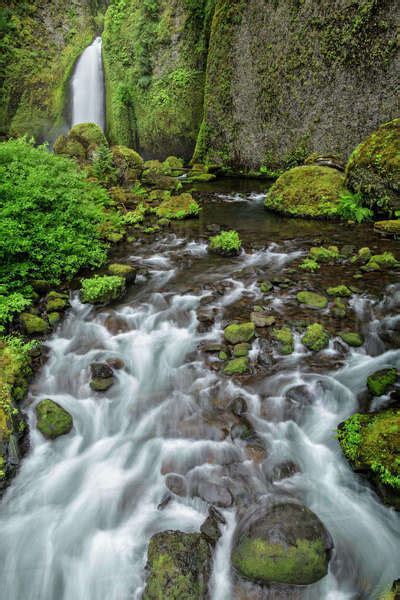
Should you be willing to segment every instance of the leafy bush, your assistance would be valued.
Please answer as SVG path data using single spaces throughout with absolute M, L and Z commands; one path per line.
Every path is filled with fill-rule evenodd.
M 83 303 L 100 304 L 107 303 L 120 297 L 125 292 L 125 278 L 120 276 L 95 276 L 95 277 L 81 280 L 81 298 Z
M 113 154 L 111 150 L 106 145 L 102 145 L 97 148 L 93 155 L 92 166 L 94 175 L 98 178 L 99 181 L 107 185 L 111 185 L 117 181 L 117 170 L 113 164 Z
M 362 205 L 362 196 L 360 193 L 356 194 L 346 191 L 341 196 L 339 200 L 339 205 L 337 210 L 340 217 L 347 220 L 351 220 L 360 223 L 371 218 L 374 215 L 372 210 Z
M 320 269 L 320 266 L 317 261 L 311 258 L 305 258 L 299 266 L 300 269 L 307 271 L 314 272 Z
M 222 254 L 229 255 L 234 255 L 239 253 L 241 248 L 241 241 L 239 236 L 237 232 L 233 230 L 228 231 L 224 231 L 210 239 L 209 246 L 210 251 Z
M 29 303 L 32 290 L 30 284 L 33 279 L 44 279 L 56 285 L 60 280 L 72 278 L 81 267 L 97 267 L 103 263 L 106 257 L 106 248 L 101 239 L 100 229 L 106 225 L 107 219 L 104 208 L 109 201 L 106 193 L 101 187 L 86 180 L 84 175 L 72 161 L 52 154 L 44 147 L 35 148 L 24 139 L 6 141 L 0 145 L 0 325 L 11 321 L 13 313 L 23 310 Z

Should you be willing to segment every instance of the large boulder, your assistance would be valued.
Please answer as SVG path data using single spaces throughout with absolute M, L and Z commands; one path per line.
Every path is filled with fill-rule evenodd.
M 400 117 L 382 125 L 361 143 L 353 152 L 346 167 L 346 185 L 353 191 L 362 195 L 363 201 L 366 205 L 378 212 L 400 208 Z
M 210 547 L 205 538 L 199 533 L 185 533 L 178 531 L 165 531 L 156 534 L 151 538 L 148 551 L 148 560 L 147 567 L 149 574 L 142 600 L 206 600 L 208 596 L 208 583 L 211 566 L 211 552 Z
M 111 148 L 113 164 L 117 171 L 117 175 L 121 184 L 133 184 L 140 176 L 144 167 L 144 162 L 141 156 L 134 150 L 125 146 L 118 145 Z
M 37 427 L 44 437 L 48 439 L 54 439 L 62 435 L 68 434 L 71 430 L 73 426 L 73 420 L 71 415 L 57 403 L 50 399 L 46 399 L 41 401 L 40 401 L 36 407 Z
M 356 413 L 339 425 L 338 434 L 338 439 L 343 452 L 354 470 L 365 474 L 375 486 L 385 503 L 390 504 L 400 511 L 400 410 L 389 409 L 376 413 L 361 414 Z
M 279 177 L 267 194 L 265 202 L 265 207 L 270 210 L 290 216 L 297 217 L 328 218 L 336 218 L 340 199 L 345 191 L 345 179 L 344 174 L 333 168 L 318 166 L 300 166 L 289 170 Z
M 54 145 L 54 153 L 76 159 L 80 162 L 84 162 L 92 157 L 94 151 L 101 146 L 108 146 L 107 140 L 101 128 L 96 123 L 84 123 L 73 126 L 68 134 L 58 137 Z
M 234 537 L 231 556 L 233 565 L 240 575 L 257 583 L 272 584 L 308 585 L 321 579 L 326 575 L 333 545 L 332 539 L 322 523 L 314 513 L 297 501 L 287 498 L 278 500 L 264 502 L 251 507 L 238 523 Z
M 162 201 L 155 211 L 158 218 L 163 218 L 175 220 L 181 220 L 189 218 L 195 218 L 199 216 L 201 209 L 199 205 L 190 193 L 183 193 L 176 196 L 172 196 Z

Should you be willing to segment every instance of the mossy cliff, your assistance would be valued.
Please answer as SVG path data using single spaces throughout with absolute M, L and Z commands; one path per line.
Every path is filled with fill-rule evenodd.
M 202 116 L 205 69 L 209 26 L 214 0 L 131 0 L 111 2 L 106 15 L 103 42 L 103 50 L 107 95 L 107 128 L 111 142 L 137 147 L 145 157 L 164 158 L 169 155 L 177 155 L 189 159 L 193 152 Z
M 340 0 L 336 2 L 305 0 L 300 1 L 278 0 L 217 0 L 209 45 L 203 121 L 197 143 L 196 158 L 241 167 L 270 167 L 291 166 L 312 152 L 335 153 L 346 159 L 354 147 L 381 123 L 397 116 L 397 98 L 399 52 L 396 40 L 396 28 L 400 15 L 400 5 L 394 0 Z
M 101 27 L 99 11 L 106 3 L 102 0 L 55 0 L 51 2 L 40 0 L 35 2 L 0 0 L 0 134 L 30 134 L 41 140 L 49 137 L 49 133 L 55 126 L 61 127 L 66 116 L 69 81 L 76 61 L 86 46 L 90 44 L 94 36 L 99 32 Z

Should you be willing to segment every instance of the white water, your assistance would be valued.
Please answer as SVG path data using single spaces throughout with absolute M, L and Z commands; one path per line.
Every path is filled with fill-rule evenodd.
M 104 129 L 105 121 L 105 115 L 104 79 L 102 61 L 102 41 L 99 36 L 82 54 L 77 63 L 72 80 L 72 126 L 81 123 L 95 123 Z
M 197 332 L 196 308 L 207 291 L 179 294 L 180 281 L 189 278 L 178 264 L 182 256 L 189 253 L 192 261 L 205 259 L 202 245 L 192 242 L 186 245 L 173 238 L 156 246 L 145 260 L 152 273 L 151 281 L 136 284 L 132 298 L 113 311 L 96 312 L 74 300 L 72 310 L 57 334 L 50 341 L 50 358 L 31 390 L 28 412 L 31 429 L 31 451 L 2 502 L 0 514 L 0 600 L 139 600 L 143 589 L 147 544 L 152 534 L 165 528 L 196 532 L 207 515 L 208 505 L 198 498 L 175 499 L 162 510 L 156 510 L 166 491 L 163 472 L 175 472 L 217 483 L 224 469 L 241 462 L 253 488 L 266 495 L 282 489 L 302 499 L 323 520 L 334 538 L 335 550 L 328 577 L 303 592 L 305 600 L 331 600 L 372 599 L 400 574 L 399 552 L 400 518 L 395 512 L 381 505 L 364 481 L 355 476 L 342 456 L 335 439 L 335 426 L 356 409 L 355 395 L 371 371 L 389 365 L 400 367 L 400 351 L 392 351 L 372 359 L 361 350 L 350 355 L 347 365 L 334 375 L 318 375 L 306 372 L 300 350 L 294 357 L 282 358 L 280 372 L 264 382 L 259 392 L 250 393 L 206 368 L 197 356 L 186 358 L 206 336 Z M 242 447 L 229 438 L 219 439 L 212 426 L 208 430 L 200 416 L 217 395 L 234 398 L 239 393 L 245 396 L 258 433 L 267 443 L 270 451 L 263 467 L 246 460 Z M 278 270 L 298 254 L 285 255 L 274 247 L 213 268 L 197 280 L 194 269 L 190 274 L 190 284 L 227 280 L 230 274 L 234 284 L 213 306 L 226 306 L 247 290 L 235 277 L 233 271 L 251 265 Z M 50 396 L 72 413 L 75 427 L 69 435 L 48 443 L 35 429 L 34 405 L 40 400 Z M 227 523 L 215 553 L 215 563 L 211 583 L 211 600 L 234 600 L 229 561 L 231 539 L 236 518 L 232 509 L 224 511 Z M 306 384 L 316 397 L 299 422 L 263 419 L 260 408 L 267 400 L 279 405 L 286 390 L 298 384 Z M 118 381 L 105 395 L 93 395 L 89 387 L 89 363 L 112 357 L 123 358 L 126 368 L 117 372 Z M 266 471 L 283 460 L 295 460 L 303 472 L 273 485 Z M 118 318 L 119 333 L 108 332 L 109 317 Z M 221 319 L 217 319 L 211 338 L 220 335 Z M 272 593 L 262 597 L 273 600 Z

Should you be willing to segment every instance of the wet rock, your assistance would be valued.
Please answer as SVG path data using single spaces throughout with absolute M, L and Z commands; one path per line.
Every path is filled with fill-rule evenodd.
M 234 535 L 231 560 L 234 567 L 242 575 L 251 580 L 268 584 L 277 583 L 296 585 L 308 585 L 321 579 L 326 575 L 333 545 L 331 537 L 318 517 L 302 504 L 290 499 L 261 502 L 248 510 L 239 522 Z
M 200 528 L 200 532 L 211 545 L 215 546 L 222 534 L 220 528 L 227 523 L 221 512 L 218 511 L 215 507 L 211 506 L 208 515 L 206 519 Z
M 290 279 L 286 277 L 282 276 L 275 276 L 271 278 L 271 280 L 272 284 L 281 288 L 284 289 L 291 287 L 293 285 L 293 281 Z
M 292 332 L 290 328 L 285 326 L 281 328 L 276 328 L 272 330 L 271 337 L 279 343 L 279 352 L 284 355 L 288 355 L 294 352 L 294 337 Z
M 202 308 L 197 311 L 197 317 L 200 323 L 205 324 L 211 324 L 214 322 L 215 318 L 215 310 L 210 308 Z
M 206 231 L 210 233 L 219 233 L 221 230 L 221 226 L 217 224 L 208 224 L 206 227 Z
M 248 342 L 254 337 L 255 333 L 255 325 L 251 321 L 246 323 L 236 324 L 232 324 L 225 328 L 224 332 L 224 336 L 227 341 L 232 344 L 236 344 L 244 342 Z
M 252 312 L 250 317 L 252 322 L 254 323 L 256 327 L 260 327 L 262 328 L 271 326 L 275 324 L 276 320 L 274 316 L 261 313 L 262 312 L 256 311 L 258 312 Z
M 142 600 L 181 600 L 208 600 L 208 584 L 211 568 L 211 552 L 210 547 L 203 535 L 199 533 L 185 533 L 178 531 L 166 531 L 156 534 L 151 538 L 148 550 L 148 556 L 147 569 L 149 573 Z
M 286 461 L 275 466 L 272 471 L 272 481 L 280 481 L 289 478 L 293 476 L 300 471 L 299 467 L 291 461 Z
M 68 295 L 59 293 L 55 291 L 51 291 L 47 296 L 46 301 L 46 313 L 60 312 L 64 311 L 69 305 Z
M 73 426 L 73 420 L 71 415 L 57 403 L 48 398 L 39 402 L 36 407 L 37 427 L 44 437 L 48 439 L 54 439 L 58 437 L 69 433 Z
M 120 370 L 124 368 L 125 367 L 125 363 L 122 359 L 118 358 L 108 358 L 106 362 L 109 367 L 110 365 L 111 369 Z
M 246 413 L 248 409 L 246 400 L 243 397 L 239 396 L 234 399 L 229 406 L 230 409 L 233 414 L 237 416 L 241 416 Z
M 135 281 L 137 273 L 136 269 L 132 266 L 127 264 L 121 263 L 113 263 L 108 266 L 108 272 L 110 275 L 123 277 L 128 283 L 132 283 Z
M 296 298 L 299 303 L 311 308 L 320 309 L 326 308 L 328 304 L 328 301 L 326 297 L 321 295 L 314 292 L 304 291 L 300 291 L 302 292 L 297 293 Z
M 223 344 L 216 342 L 204 342 L 200 345 L 200 349 L 204 352 L 209 353 L 217 353 L 222 352 L 224 348 Z
M 206 502 L 222 508 L 229 508 L 233 503 L 233 498 L 231 493 L 226 486 L 203 480 L 198 484 L 197 489 L 197 495 Z
M 90 382 L 90 386 L 93 391 L 101 392 L 105 392 L 106 391 L 112 386 L 114 382 L 114 378 L 113 377 L 111 378 L 93 378 Z
M 38 316 L 34 315 L 30 313 L 22 313 L 19 318 L 22 327 L 24 331 L 27 335 L 43 335 L 48 334 L 50 330 L 49 323 L 42 318 Z
M 345 331 L 341 331 L 338 335 L 346 344 L 352 347 L 359 347 L 363 345 L 364 341 L 362 335 L 356 332 Z
M 158 510 L 164 510 L 164 508 L 166 508 L 173 498 L 171 494 L 167 493 L 165 493 L 160 503 L 158 504 L 157 509 Z
M 391 220 L 379 221 L 374 223 L 374 230 L 383 235 L 396 238 L 400 236 L 400 218 L 395 220 Z
M 316 400 L 315 394 L 309 386 L 305 385 L 299 385 L 289 389 L 285 394 L 284 398 L 285 402 L 283 417 L 284 420 L 292 420 L 299 423 L 305 409 L 311 405 Z
M 51 327 L 55 327 L 61 320 L 61 314 L 58 312 L 52 312 L 47 314 L 48 321 Z
M 188 484 L 184 476 L 173 473 L 169 473 L 166 477 L 165 481 L 166 485 L 171 492 L 177 496 L 184 497 L 188 495 Z
M 233 353 L 234 357 L 238 358 L 243 357 L 247 357 L 250 351 L 251 347 L 251 345 L 247 343 L 243 342 L 234 346 L 233 351 Z
M 387 393 L 391 386 L 397 381 L 398 375 L 397 369 L 392 368 L 376 371 L 367 378 L 367 386 L 369 391 L 375 396 L 381 396 Z
M 225 375 L 240 375 L 244 374 L 249 371 L 249 361 L 247 357 L 242 357 L 240 358 L 236 358 L 228 362 L 225 367 L 223 371 Z
M 106 379 L 112 377 L 113 377 L 113 371 L 109 364 L 105 363 L 93 363 L 90 365 L 92 377 L 95 378 L 102 378 Z

